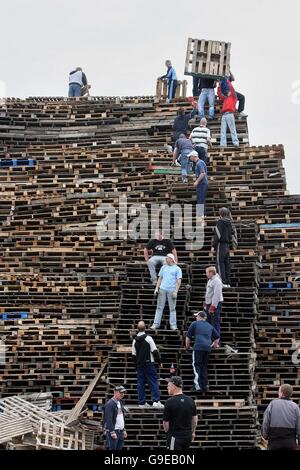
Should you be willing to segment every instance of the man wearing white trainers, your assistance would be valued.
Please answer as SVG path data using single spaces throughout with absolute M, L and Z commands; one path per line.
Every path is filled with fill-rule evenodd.
M 176 307 L 177 294 L 181 284 L 182 276 L 182 270 L 177 266 L 175 258 L 173 254 L 169 253 L 166 258 L 166 263 L 160 270 L 158 279 L 155 291 L 155 295 L 158 295 L 156 312 L 153 324 L 151 327 L 152 330 L 157 330 L 160 326 L 163 312 L 167 299 L 168 301 L 170 315 L 169 320 L 171 330 L 177 330 Z
M 137 381 L 138 401 L 140 408 L 149 407 L 151 406 L 146 402 L 145 391 L 145 385 L 148 384 L 150 389 L 153 401 L 153 407 L 162 408 L 163 406 L 160 401 L 160 392 L 158 384 L 157 363 L 159 367 L 162 367 L 161 358 L 154 341 L 153 338 L 145 333 L 146 327 L 144 321 L 140 321 L 137 326 L 138 332 L 132 343 L 132 355 L 137 373 Z
M 222 292 L 223 288 L 223 283 L 214 266 L 211 266 L 206 269 L 206 274 L 208 281 L 206 289 L 204 308 L 207 314 L 207 319 L 210 324 L 214 327 L 220 338 L 220 320 L 222 308 L 223 296 Z M 216 347 L 219 347 L 219 340 L 216 341 Z

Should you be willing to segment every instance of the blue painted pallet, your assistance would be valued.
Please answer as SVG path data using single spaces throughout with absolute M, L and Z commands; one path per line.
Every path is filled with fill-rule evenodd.
M 24 166 L 28 166 L 32 167 L 36 165 L 36 160 L 30 159 L 13 159 L 9 160 L 0 160 L 0 167 L 11 167 Z
M 27 319 L 29 315 L 29 312 L 10 312 L 6 313 L 0 313 L 0 320 L 6 320 L 23 319 Z
M 293 284 L 290 282 L 271 282 L 267 283 L 260 283 L 259 286 L 260 289 L 291 289 L 293 288 Z
M 260 227 L 262 229 L 279 228 L 300 228 L 300 223 L 279 223 L 277 224 L 261 224 Z

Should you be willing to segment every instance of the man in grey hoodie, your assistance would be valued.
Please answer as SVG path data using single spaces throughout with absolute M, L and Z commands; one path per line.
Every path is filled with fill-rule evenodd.
M 206 268 L 206 274 L 208 281 L 206 289 L 204 308 L 207 314 L 207 321 L 214 327 L 220 337 L 220 320 L 222 308 L 223 296 L 222 292 L 223 288 L 223 284 L 221 279 L 219 275 L 218 275 L 214 266 L 209 266 L 211 267 Z M 215 347 L 219 348 L 219 340 L 216 341 Z

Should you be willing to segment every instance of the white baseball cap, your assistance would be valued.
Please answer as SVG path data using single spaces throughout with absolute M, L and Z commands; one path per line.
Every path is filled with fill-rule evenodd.
M 171 252 L 169 255 L 168 253 L 166 257 L 171 258 L 175 264 L 177 264 L 174 256 Z

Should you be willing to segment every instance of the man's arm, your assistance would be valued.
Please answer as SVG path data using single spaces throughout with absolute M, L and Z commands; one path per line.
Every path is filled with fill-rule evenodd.
M 192 417 L 192 435 L 193 439 L 192 439 L 193 441 L 195 437 L 195 433 L 197 425 L 198 419 L 197 415 L 196 415 Z
M 181 278 L 179 279 L 177 279 L 176 284 L 176 292 L 178 292 L 180 288 L 182 280 Z
M 178 259 L 177 252 L 176 248 L 173 248 L 172 251 L 173 256 L 174 255 L 176 263 L 178 262 Z
M 173 152 L 173 160 L 172 160 L 174 164 L 175 162 L 178 154 L 178 150 L 176 146 Z
M 144 251 L 144 258 L 146 262 L 149 260 L 149 251 L 145 246 Z
M 150 350 L 154 357 L 155 361 L 158 365 L 161 365 L 162 363 L 160 354 L 152 337 L 151 336 L 147 336 L 146 340 L 149 344 L 150 346 Z
M 185 342 L 185 349 L 188 350 L 190 349 L 190 344 L 191 342 L 189 337 L 187 336 L 186 335 Z
M 169 431 L 169 421 L 163 421 L 163 427 L 165 432 L 168 433 Z
M 217 307 L 219 302 L 221 301 L 222 293 L 222 282 L 217 282 L 215 286 L 212 301 L 212 305 L 216 307 Z
M 206 174 L 205 172 L 201 172 L 198 178 L 195 180 L 194 185 L 195 187 L 199 185 L 200 183 L 204 178 Z
M 159 289 L 161 284 L 162 278 L 163 277 L 159 276 L 157 281 L 156 288 L 157 289 Z
M 271 416 L 271 403 L 270 403 L 264 413 L 262 429 L 262 435 L 265 439 L 269 439 L 268 438 L 270 426 Z
M 85 73 L 82 72 L 82 82 L 85 87 L 87 84 L 87 78 L 85 74 Z

